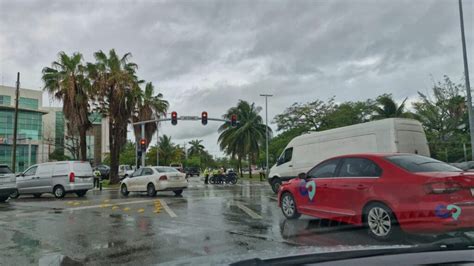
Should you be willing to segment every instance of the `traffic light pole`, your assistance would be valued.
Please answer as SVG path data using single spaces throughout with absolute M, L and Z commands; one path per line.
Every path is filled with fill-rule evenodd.
M 141 153 L 141 166 L 144 167 L 145 165 L 145 159 L 146 155 L 145 151 L 142 150 Z M 141 139 L 145 139 L 145 124 L 141 124 Z M 141 147 L 140 148 L 141 150 Z

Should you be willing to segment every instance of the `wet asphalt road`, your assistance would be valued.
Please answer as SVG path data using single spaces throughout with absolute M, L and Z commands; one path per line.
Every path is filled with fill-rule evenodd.
M 159 192 L 155 198 L 150 198 L 143 194 L 131 194 L 127 197 L 122 197 L 117 190 L 89 191 L 85 198 L 77 198 L 74 194 L 60 200 L 44 194 L 40 200 L 27 195 L 0 205 L 0 265 L 60 265 L 61 259 L 65 265 L 86 264 L 96 265 L 119 264 L 147 265 L 160 263 L 189 265 L 226 263 L 258 256 L 264 258 L 327 250 L 342 246 L 373 246 L 416 243 L 420 239 L 412 240 L 402 243 L 379 243 L 367 236 L 364 230 L 346 225 L 333 225 L 329 222 L 303 216 L 298 220 L 290 221 L 286 220 L 277 206 L 276 197 L 271 191 L 267 183 L 241 183 L 234 185 L 203 185 L 199 178 L 190 178 L 190 188 L 180 197 L 175 197 L 173 192 Z

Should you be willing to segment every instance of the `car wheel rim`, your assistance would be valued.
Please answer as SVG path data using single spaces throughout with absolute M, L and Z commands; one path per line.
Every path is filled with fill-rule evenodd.
M 368 225 L 372 233 L 376 235 L 377 236 L 382 237 L 388 235 L 391 229 L 391 220 L 390 216 L 388 212 L 382 208 L 379 207 L 375 207 L 370 210 L 368 214 Z
M 294 214 L 295 208 L 294 200 L 289 196 L 285 196 L 283 199 L 282 205 L 283 211 L 286 216 L 291 216 Z
M 57 188 L 59 189 L 56 189 L 55 194 L 55 196 L 60 197 L 62 196 L 62 192 L 61 188 Z

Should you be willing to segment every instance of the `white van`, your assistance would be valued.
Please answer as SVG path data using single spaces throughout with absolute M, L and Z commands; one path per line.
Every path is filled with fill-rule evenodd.
M 78 197 L 83 197 L 87 192 L 89 190 L 93 188 L 93 174 L 91 166 L 89 162 L 77 161 L 61 161 L 55 162 L 37 164 L 30 167 L 16 177 L 17 191 L 11 194 L 11 198 L 16 198 L 20 195 L 29 194 L 39 198 L 43 193 L 52 193 L 57 198 L 63 198 L 66 193 L 76 193 Z
M 277 192 L 282 181 L 296 177 L 299 173 L 306 172 L 317 164 L 324 160 L 335 156 L 358 153 L 412 153 L 426 156 L 430 156 L 430 153 L 425 133 L 420 122 L 412 119 L 392 118 L 364 123 L 318 132 L 313 132 L 296 137 L 290 141 L 275 164 L 270 170 L 268 180 L 274 192 Z

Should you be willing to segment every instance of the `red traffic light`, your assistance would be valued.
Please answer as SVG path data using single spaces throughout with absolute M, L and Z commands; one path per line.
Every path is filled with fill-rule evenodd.
M 146 139 L 141 139 L 140 144 L 142 145 L 146 145 Z
M 173 111 L 171 114 L 171 121 L 172 125 L 176 125 L 177 123 L 178 118 L 177 117 L 177 112 Z
M 146 139 L 141 139 L 140 142 L 140 150 L 143 152 L 147 151 L 146 150 Z
M 201 120 L 203 125 L 207 125 L 208 119 L 208 113 L 204 111 L 203 111 L 201 116 Z
M 237 125 L 237 115 L 233 114 L 231 117 L 231 126 L 234 127 Z

